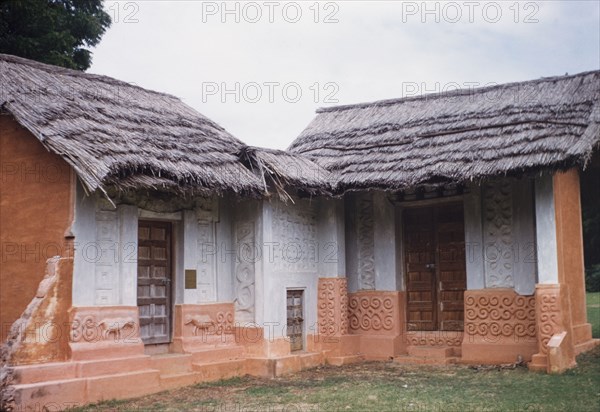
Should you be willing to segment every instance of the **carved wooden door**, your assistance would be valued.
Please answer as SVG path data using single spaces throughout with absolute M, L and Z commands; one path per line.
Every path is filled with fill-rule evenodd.
M 461 204 L 451 204 L 447 205 L 405 209 L 404 216 L 405 258 L 407 302 L 407 330 L 429 331 L 434 330 L 463 330 L 464 308 L 463 298 L 466 287 L 466 280 L 463 209 Z
M 170 343 L 171 310 L 172 250 L 172 227 L 170 222 L 148 221 L 139 221 L 138 238 L 138 284 L 137 288 L 138 294 L 137 303 L 139 308 L 140 334 L 145 344 Z
M 287 335 L 290 340 L 291 351 L 303 350 L 303 290 L 287 290 Z

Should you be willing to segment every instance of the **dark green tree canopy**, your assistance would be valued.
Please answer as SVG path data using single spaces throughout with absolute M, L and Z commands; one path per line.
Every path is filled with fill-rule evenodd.
M 87 48 L 96 46 L 111 23 L 111 17 L 102 9 L 103 0 L 0 0 L 0 53 L 10 54 L 46 63 L 79 70 L 87 70 L 91 64 L 91 52 Z

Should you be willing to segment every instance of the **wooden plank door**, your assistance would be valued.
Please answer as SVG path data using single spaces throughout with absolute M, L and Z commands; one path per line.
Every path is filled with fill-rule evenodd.
M 146 221 L 140 220 L 138 226 L 138 294 L 137 303 L 139 308 L 140 334 L 144 344 L 170 343 L 171 327 L 171 295 L 172 273 L 172 226 L 170 222 L 154 221 Z
M 407 330 L 429 331 L 434 330 L 463 330 L 464 307 L 463 297 L 466 286 L 466 280 L 463 213 L 461 204 L 445 205 L 406 209 L 404 213 L 404 233 L 407 301 Z
M 303 290 L 287 290 L 287 335 L 290 340 L 291 351 L 303 350 L 303 343 L 304 339 L 303 332 Z

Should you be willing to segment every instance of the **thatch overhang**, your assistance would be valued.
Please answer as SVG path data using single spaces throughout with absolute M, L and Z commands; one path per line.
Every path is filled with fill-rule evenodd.
M 501 176 L 518 176 L 577 166 L 584 167 L 600 143 L 600 70 L 575 75 L 547 78 L 531 81 L 361 104 L 319 109 L 315 118 L 289 148 L 290 152 L 307 155 L 335 176 L 335 192 L 375 189 L 394 191 L 413 190 L 422 186 L 460 184 Z
M 334 178 L 331 173 L 311 160 L 306 156 L 278 150 L 248 146 L 242 148 L 238 153 L 240 160 L 246 167 L 254 172 L 262 181 L 265 193 L 270 191 L 269 186 L 273 187 L 281 200 L 292 200 L 291 193 L 296 192 L 310 196 L 321 195 L 331 195 L 333 187 Z
M 75 171 L 87 192 L 99 190 L 106 193 L 106 188 L 162 190 L 198 194 L 218 194 L 229 192 L 246 195 L 261 196 L 263 188 L 261 181 L 240 162 L 236 153 L 245 145 L 217 124 L 194 110 L 173 96 L 148 90 L 104 76 L 95 75 L 44 64 L 13 56 L 0 54 L 0 111 L 12 115 L 16 121 L 31 132 L 48 150 L 61 156 Z

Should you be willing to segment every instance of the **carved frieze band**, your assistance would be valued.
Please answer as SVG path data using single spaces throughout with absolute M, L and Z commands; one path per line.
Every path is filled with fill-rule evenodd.
M 208 333 L 217 335 L 234 333 L 234 315 L 232 311 L 220 311 L 211 316 L 211 314 L 201 313 L 190 313 L 185 316 L 184 325 L 192 331 L 191 335 L 198 336 Z
M 346 278 L 320 278 L 318 285 L 318 309 L 317 311 L 320 334 L 329 336 L 338 335 L 344 335 L 348 333 L 348 305 L 347 282 Z
M 254 221 L 239 223 L 236 226 L 235 240 L 238 253 L 235 266 L 235 297 L 234 301 L 235 305 L 235 317 L 241 322 L 254 322 L 255 312 L 255 261 L 254 257 L 255 243 L 255 238 Z
M 465 333 L 474 336 L 480 336 L 486 339 L 496 340 L 502 337 L 532 339 L 536 338 L 536 313 L 534 296 L 522 296 L 511 290 L 487 290 L 483 291 L 465 291 Z
M 375 280 L 374 249 L 374 215 L 373 201 L 372 197 L 360 197 L 357 201 L 358 220 L 357 224 L 358 246 L 358 264 L 359 288 L 365 290 L 372 290 L 376 289 Z
M 74 314 L 71 321 L 70 341 L 74 343 L 108 341 L 122 342 L 133 341 L 137 341 L 139 337 L 139 326 L 137 318 L 133 313 L 129 314 L 119 310 L 112 313 L 98 313 L 82 311 Z
M 486 287 L 514 287 L 513 240 L 513 212 L 512 185 L 510 181 L 488 182 L 483 189 L 483 219 L 485 263 L 485 273 Z
M 394 329 L 395 323 L 395 312 L 398 309 L 392 297 L 386 296 L 376 296 L 370 295 L 352 294 L 349 298 L 349 327 L 351 332 L 369 331 L 374 332 L 390 331 Z
M 560 290 L 557 288 L 545 288 L 541 289 L 537 289 L 537 293 L 538 305 L 537 309 L 539 340 L 539 351 L 544 354 L 547 354 L 548 350 L 547 344 L 554 334 L 562 332 L 564 330 L 562 320 L 560 294 Z

